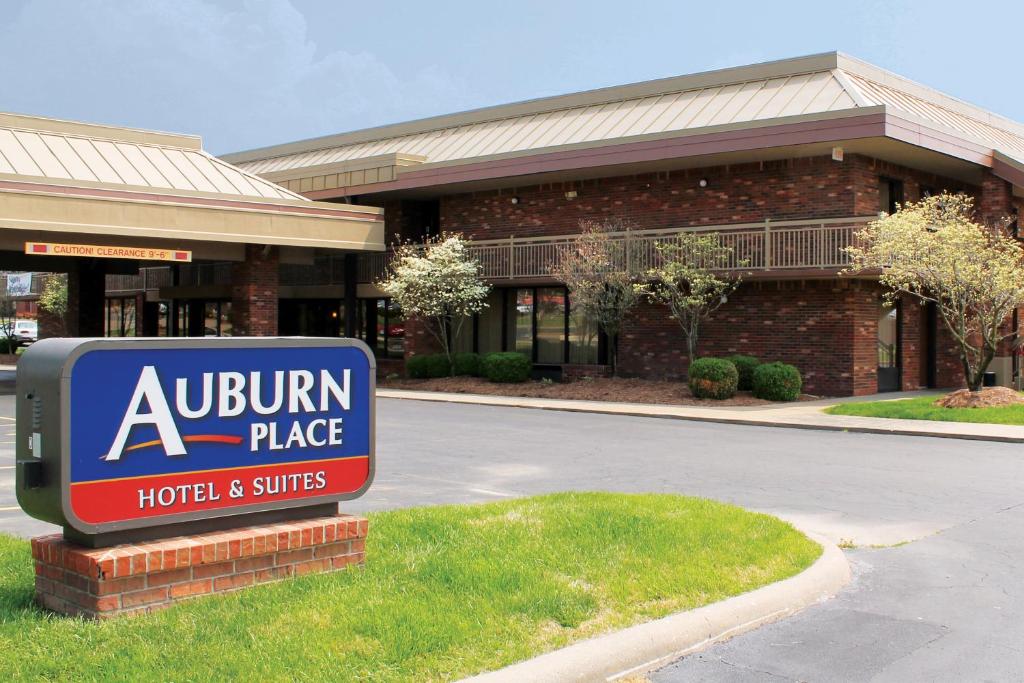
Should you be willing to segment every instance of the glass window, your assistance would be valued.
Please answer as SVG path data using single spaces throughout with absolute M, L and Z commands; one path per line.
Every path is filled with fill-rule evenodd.
M 219 336 L 218 332 L 219 322 L 219 302 L 213 301 L 207 301 L 204 305 L 204 309 L 203 336 Z
M 898 308 L 883 304 L 879 310 L 878 335 L 878 367 L 883 368 L 895 368 L 898 364 L 897 348 L 898 322 Z
M 597 364 L 599 360 L 599 335 L 598 326 L 595 321 L 589 319 L 577 308 L 573 306 L 570 297 L 570 316 L 569 333 L 570 355 L 569 362 L 575 364 Z
M 508 322 L 508 340 L 506 345 L 508 350 L 523 353 L 532 358 L 533 342 L 533 316 L 534 300 L 532 287 L 512 290 L 510 305 L 507 310 Z
M 565 363 L 566 290 L 560 287 L 536 289 L 536 359 L 537 363 L 556 364 Z
M 158 315 L 157 326 L 157 335 L 163 337 L 169 336 L 170 312 L 170 305 L 166 302 L 159 302 L 157 306 Z
M 122 336 L 122 314 L 121 299 L 107 299 L 107 325 L 106 336 L 115 337 Z
M 502 352 L 502 318 L 504 310 L 504 299 L 506 290 L 497 289 L 490 292 L 487 300 L 488 306 L 478 315 L 477 326 L 478 353 Z
M 136 323 L 136 300 L 133 298 L 126 298 L 122 300 L 122 319 L 121 336 L 137 336 Z
M 232 336 L 231 310 L 232 306 L 230 301 L 221 301 L 219 307 L 219 336 Z
M 405 321 L 405 316 L 400 306 L 393 301 L 389 299 L 387 310 L 388 315 L 387 328 L 387 342 L 386 349 L 388 357 L 404 357 L 404 351 Z

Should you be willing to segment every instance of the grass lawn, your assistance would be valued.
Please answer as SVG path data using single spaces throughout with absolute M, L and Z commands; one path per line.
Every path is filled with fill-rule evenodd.
M 885 401 L 842 403 L 830 407 L 825 411 L 830 414 L 839 415 L 945 421 L 1018 425 L 1024 425 L 1024 405 L 978 408 L 946 408 L 933 405 L 938 396 L 926 396 L 917 398 Z
M 28 542 L 0 536 L 0 672 L 3 680 L 133 680 L 216 681 L 232 679 L 267 681 L 444 680 L 494 669 L 591 635 L 717 601 L 793 575 L 813 563 L 821 548 L 776 518 L 705 500 L 671 495 L 565 493 L 482 505 L 429 507 L 372 514 L 365 570 L 310 576 L 187 603 L 153 614 L 97 624 L 43 613 L 32 604 L 33 574 Z

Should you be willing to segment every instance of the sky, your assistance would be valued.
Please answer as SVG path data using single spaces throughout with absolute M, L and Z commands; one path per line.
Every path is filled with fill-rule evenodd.
M 840 50 L 1013 119 L 1024 122 L 1024 90 L 1021 86 L 1020 28 L 1024 23 L 1024 3 L 873 0 L 790 2 L 556 0 L 497 2 L 455 0 L 351 2 L 344 0 L 0 0 L 0 111 L 14 112 L 203 135 L 205 148 L 218 154 L 514 101 L 821 52 Z

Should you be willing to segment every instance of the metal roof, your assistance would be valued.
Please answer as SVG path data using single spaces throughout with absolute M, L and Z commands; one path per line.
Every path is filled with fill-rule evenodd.
M 878 106 L 910 115 L 990 147 L 1016 159 L 1024 161 L 1024 126 L 866 63 L 838 53 L 823 54 L 523 102 L 238 153 L 224 156 L 245 170 L 279 180 L 300 177 L 302 168 L 321 168 L 387 154 L 417 155 L 423 164 L 454 163 L 504 155 L 526 155 L 564 146 L 583 144 L 612 144 L 626 138 L 636 139 L 721 126 L 763 125 L 772 119 L 798 120 L 838 112 Z
M 143 246 L 158 244 L 252 244 L 376 251 L 384 249 L 383 209 L 313 201 L 204 152 L 197 137 L 0 113 L 0 240 L 5 251 L 28 240 L 44 240 L 58 234 L 62 238 L 116 241 L 128 238 Z
M 304 199 L 300 196 L 202 151 L 198 138 L 137 130 L 127 130 L 35 117 L 0 113 L 0 175 L 17 175 L 21 180 L 38 179 L 62 182 L 84 182 L 92 186 L 144 188 L 158 190 L 170 190 L 263 199 Z

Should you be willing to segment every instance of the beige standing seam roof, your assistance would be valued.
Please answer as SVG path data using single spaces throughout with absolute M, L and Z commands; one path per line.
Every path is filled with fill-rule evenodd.
M 902 113 L 1024 162 L 1024 126 L 841 53 L 829 53 L 609 88 L 506 105 L 274 146 L 224 156 L 241 168 L 306 192 L 310 187 L 297 184 L 305 169 L 327 173 L 344 170 L 360 160 L 398 154 L 411 159 L 388 174 L 381 174 L 379 181 L 393 180 L 395 174 L 436 164 L 467 162 L 502 156 L 523 156 L 566 146 L 612 144 L 627 137 L 633 140 L 716 127 L 741 127 L 778 119 L 789 122 L 869 108 Z
M 7 244 L 53 238 L 82 240 L 100 236 L 109 241 L 166 240 L 170 246 L 187 242 L 270 245 L 380 251 L 385 247 L 382 209 L 313 201 L 204 152 L 199 137 L 120 128 L 20 115 L 0 113 L 0 236 Z
M 0 173 L 53 180 L 67 180 L 165 190 L 209 192 L 256 198 L 283 199 L 302 199 L 298 195 L 248 172 L 234 167 L 204 151 L 192 136 L 178 136 L 176 145 L 167 144 L 173 137 L 166 135 L 147 142 L 114 138 L 118 129 L 84 124 L 76 131 L 64 121 L 52 122 L 48 119 L 0 113 Z

